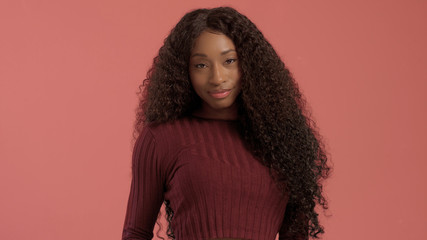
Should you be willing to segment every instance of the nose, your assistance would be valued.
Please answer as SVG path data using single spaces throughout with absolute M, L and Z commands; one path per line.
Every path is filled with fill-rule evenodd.
M 209 80 L 211 81 L 209 82 L 215 85 L 218 85 L 224 82 L 225 81 L 225 77 L 224 70 L 220 64 L 213 64 L 212 72 Z

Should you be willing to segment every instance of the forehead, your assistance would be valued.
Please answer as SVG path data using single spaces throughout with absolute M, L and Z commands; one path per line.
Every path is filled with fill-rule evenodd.
M 221 52 L 232 49 L 235 50 L 235 46 L 232 40 L 225 35 L 221 33 L 217 33 L 208 31 L 203 31 L 200 35 L 195 41 L 193 46 L 192 53 L 215 53 Z

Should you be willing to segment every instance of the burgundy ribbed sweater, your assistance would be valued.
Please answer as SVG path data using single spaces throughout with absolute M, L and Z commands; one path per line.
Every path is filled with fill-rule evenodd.
M 147 125 L 135 143 L 132 159 L 132 182 L 123 232 L 123 239 L 152 239 L 154 226 L 160 208 L 164 199 L 169 200 L 174 214 L 171 226 L 177 240 L 194 240 L 216 238 L 234 238 L 264 240 L 274 240 L 280 228 L 279 239 L 284 239 L 285 226 L 280 229 L 284 216 L 288 198 L 282 195 L 270 175 L 268 169 L 255 159 L 245 147 L 236 129 L 237 121 L 206 119 L 195 117 L 186 117 L 172 122 L 158 125 Z

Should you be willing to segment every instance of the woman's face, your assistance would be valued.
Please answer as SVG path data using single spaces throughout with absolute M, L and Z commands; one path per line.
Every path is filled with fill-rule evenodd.
M 239 93 L 241 88 L 241 74 L 236 51 L 235 46 L 231 39 L 225 35 L 220 33 L 215 33 L 204 31 L 196 40 L 190 56 L 189 69 L 191 82 L 195 91 L 202 100 L 202 107 L 201 111 L 203 115 L 215 118 L 229 118 L 237 115 L 237 108 L 235 100 Z

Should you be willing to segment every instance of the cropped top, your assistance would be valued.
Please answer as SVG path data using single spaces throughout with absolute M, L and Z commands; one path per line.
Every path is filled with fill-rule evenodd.
M 189 116 L 171 122 L 154 125 L 150 124 L 145 126 L 135 143 L 132 156 L 132 179 L 122 236 L 122 240 L 139 239 L 152 239 L 154 226 L 161 206 L 164 200 L 168 200 L 174 213 L 171 224 L 176 240 L 193 240 L 223 238 L 249 239 L 260 240 L 275 240 L 278 231 L 280 240 L 288 239 L 285 236 L 286 226 L 282 224 L 288 200 L 288 196 L 280 191 L 270 174 L 268 168 L 258 161 L 245 146 L 237 130 L 238 121 L 228 120 L 205 119 L 199 117 Z

